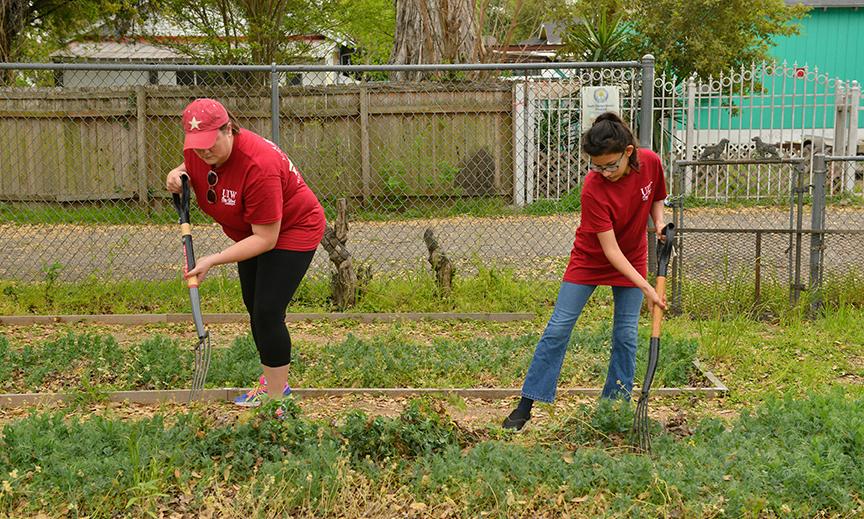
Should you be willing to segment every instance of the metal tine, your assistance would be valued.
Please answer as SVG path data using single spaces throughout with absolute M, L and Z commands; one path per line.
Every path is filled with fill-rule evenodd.
M 205 359 L 205 355 L 204 344 L 205 343 L 201 342 L 196 349 L 196 354 L 197 358 L 195 380 L 195 387 L 196 391 L 200 391 L 203 386 L 203 370 Z
M 204 384 L 203 379 L 201 373 L 204 367 L 204 340 L 202 339 L 198 344 L 198 345 L 195 349 L 195 356 L 197 357 L 197 361 L 195 364 L 195 389 L 200 391 Z
M 208 332 L 198 343 L 195 348 L 195 353 L 194 368 L 192 386 L 190 393 L 190 401 L 194 400 L 196 396 L 203 390 L 209 368 L 212 349 Z
M 650 388 L 644 388 L 638 401 L 635 413 L 634 422 L 634 431 L 635 439 L 638 443 L 639 450 L 646 452 L 650 452 L 650 423 L 648 413 L 648 395 Z
M 198 358 L 199 356 L 197 346 L 195 347 L 194 354 L 193 375 L 191 388 L 189 394 L 189 402 L 194 401 L 196 396 L 196 381 L 198 374 L 199 369 L 198 366 L 199 362 Z
M 199 383 L 202 359 L 202 354 L 201 350 L 202 342 L 199 340 L 194 349 L 194 363 L 192 385 L 189 396 L 190 402 L 196 399 L 196 395 L 200 388 Z
M 650 441 L 648 427 L 647 404 L 647 399 L 640 397 L 640 401 L 637 405 L 635 420 L 635 433 L 637 437 L 638 445 L 639 449 L 643 451 L 650 451 Z
M 212 350 L 209 333 L 206 338 L 206 358 L 205 365 L 203 371 L 202 390 L 207 377 L 211 360 Z
M 646 397 L 645 405 L 643 409 L 642 431 L 643 433 L 643 450 L 649 452 L 651 448 L 650 429 L 650 419 L 648 413 L 648 400 Z
M 204 341 L 201 355 L 202 359 L 200 369 L 200 378 L 198 386 L 198 391 L 203 391 L 209 369 L 212 351 L 209 334 L 204 337 Z
M 193 376 L 192 388 L 193 392 L 197 392 L 200 388 L 200 375 L 202 363 L 203 361 L 202 357 L 201 342 L 195 347 L 195 362 Z

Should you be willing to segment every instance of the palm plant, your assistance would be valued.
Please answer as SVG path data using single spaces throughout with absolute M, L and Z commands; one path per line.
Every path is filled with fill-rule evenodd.
M 560 53 L 581 61 L 611 61 L 633 59 L 633 53 L 632 38 L 633 32 L 621 13 L 609 14 L 604 9 L 599 12 L 568 27 L 563 38 L 564 47 Z

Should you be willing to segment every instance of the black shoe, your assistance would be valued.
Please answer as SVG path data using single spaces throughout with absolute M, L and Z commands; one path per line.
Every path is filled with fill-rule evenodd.
M 510 413 L 510 415 L 503 421 L 502 427 L 507 430 L 511 430 L 517 432 L 521 431 L 529 420 L 531 419 L 530 413 L 526 415 L 522 415 L 518 409 Z

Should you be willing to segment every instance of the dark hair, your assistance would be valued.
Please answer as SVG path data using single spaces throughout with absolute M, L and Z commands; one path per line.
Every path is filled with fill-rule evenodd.
M 238 135 L 241 129 L 235 117 L 231 112 L 226 110 L 228 114 L 229 120 L 230 125 L 231 123 L 231 131 L 233 135 Z M 220 127 L 220 131 L 224 132 L 227 127 L 227 123 Z
M 616 114 L 612 112 L 607 112 L 598 116 L 589 130 L 582 135 L 582 151 L 591 156 L 595 156 L 613 153 L 623 153 L 629 145 L 635 149 L 629 158 L 629 167 L 638 169 L 638 144 L 632 132 L 625 122 Z

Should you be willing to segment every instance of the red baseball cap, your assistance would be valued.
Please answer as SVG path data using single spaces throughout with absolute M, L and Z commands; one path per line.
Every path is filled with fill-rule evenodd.
M 229 122 L 229 116 L 224 106 L 216 100 L 207 98 L 199 98 L 192 102 L 184 109 L 182 121 L 185 134 L 184 149 L 206 149 L 213 146 L 217 138 L 219 129 Z

